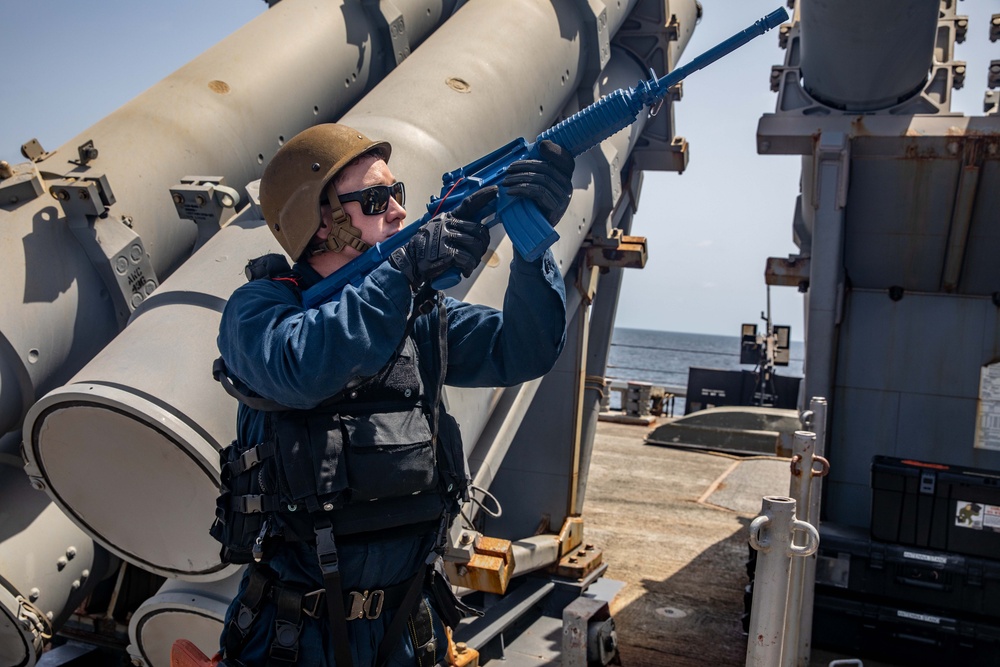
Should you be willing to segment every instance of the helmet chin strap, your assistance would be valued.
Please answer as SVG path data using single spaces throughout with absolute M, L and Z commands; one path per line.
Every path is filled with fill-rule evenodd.
M 361 239 L 362 231 L 351 223 L 351 218 L 346 213 L 341 206 L 332 207 L 333 219 L 330 232 L 324 244 L 319 245 L 322 251 L 328 250 L 334 252 L 342 252 L 345 247 L 349 246 L 362 253 L 368 250 L 372 246 Z

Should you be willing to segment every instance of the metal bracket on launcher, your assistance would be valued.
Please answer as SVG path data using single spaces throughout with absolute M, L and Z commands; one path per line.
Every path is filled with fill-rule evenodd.
M 834 185 L 833 193 L 835 197 L 833 209 L 842 210 L 846 205 L 850 159 L 850 139 L 842 132 L 830 131 L 821 133 L 817 141 L 815 149 L 816 165 L 814 172 L 813 207 L 818 209 L 824 197 L 830 196 L 830 184 Z M 831 183 L 831 170 L 835 170 L 835 181 Z
M 765 274 L 765 284 L 771 286 L 789 286 L 796 287 L 798 291 L 804 293 L 808 290 L 811 266 L 811 257 L 791 255 L 787 257 L 770 257 L 766 259 Z
M 1000 91 L 996 90 L 1000 85 L 1000 60 L 991 60 L 989 65 L 987 79 L 987 86 L 992 90 L 987 90 L 984 96 L 984 104 L 983 106 L 984 114 L 988 115 L 1000 113 Z M 990 38 L 993 42 L 1000 40 L 1000 14 L 996 14 L 992 16 L 990 28 Z
M 0 161 L 0 206 L 12 205 L 27 201 L 33 200 L 44 193 L 44 182 L 33 162 L 28 162 L 12 165 L 5 161 Z
M 68 177 L 49 182 L 49 192 L 61 205 L 70 229 L 83 248 L 105 284 L 114 305 L 119 325 L 124 328 L 130 315 L 158 286 L 158 281 L 141 238 L 131 229 L 131 218 L 125 216 L 115 221 L 109 214 L 109 209 L 116 201 L 106 177 L 102 174 L 92 174 L 86 177 Z
M 41 162 L 51 155 L 51 152 L 45 151 L 36 138 L 33 138 L 21 145 L 20 152 L 24 157 L 34 163 Z
M 672 42 L 676 42 L 686 26 L 682 26 L 682 20 L 661 2 L 641 0 L 625 24 L 619 29 L 614 38 L 613 45 L 626 51 L 647 68 L 662 74 L 672 70 L 675 66 Z M 682 136 L 676 136 L 673 112 L 673 103 L 681 100 L 684 82 L 679 82 L 671 88 L 667 97 L 651 111 L 641 136 L 630 156 L 638 169 L 683 173 L 689 163 L 688 142 Z
M 585 62 L 582 68 L 582 81 L 594 81 L 610 59 L 610 37 L 608 25 L 608 13 L 605 0 L 587 0 L 584 12 L 584 23 L 587 29 L 585 35 L 590 45 L 584 52 L 585 56 Z M 593 100 L 589 92 L 579 100 L 582 107 L 598 100 L 596 86 L 592 90 Z
M 648 258 L 647 243 L 646 237 L 624 235 L 621 229 L 616 228 L 611 230 L 607 238 L 599 238 L 593 235 L 589 237 L 592 245 L 586 251 L 589 265 L 607 268 L 615 267 L 620 268 L 643 268 Z
M 410 55 L 411 49 L 402 12 L 389 0 L 367 0 L 364 4 L 370 17 L 374 18 L 381 17 L 385 22 L 393 53 L 395 64 L 399 65 L 404 59 Z
M 232 188 L 223 185 L 224 176 L 186 176 L 181 179 L 180 183 L 169 190 L 179 218 L 191 220 L 199 224 L 207 223 L 216 227 L 221 225 L 223 213 L 240 205 L 240 194 Z
M 382 13 L 388 26 L 394 54 L 397 65 L 410 55 L 411 49 L 402 14 L 400 10 L 387 0 L 383 0 L 380 4 Z

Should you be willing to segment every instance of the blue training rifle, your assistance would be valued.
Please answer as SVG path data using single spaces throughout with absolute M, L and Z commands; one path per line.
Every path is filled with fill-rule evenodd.
M 649 81 L 641 81 L 633 88 L 617 90 L 545 131 L 531 143 L 519 138 L 470 164 L 443 175 L 441 196 L 431 198 L 427 213 L 388 239 L 377 244 L 303 293 L 303 305 L 311 309 L 334 298 L 348 284 L 358 286 L 369 273 L 388 258 L 393 251 L 405 245 L 421 226 L 436 215 L 452 210 L 471 193 L 502 181 L 508 167 L 514 162 L 525 158 L 538 157 L 536 144 L 543 140 L 551 140 L 577 157 L 635 121 L 640 110 L 662 102 L 671 87 L 692 73 L 705 67 L 787 20 L 787 11 L 780 7 L 749 27 L 725 40 L 681 67 L 658 79 L 651 69 Z M 506 196 L 502 188 L 496 206 L 496 214 L 486 225 L 491 226 L 501 221 L 518 254 L 528 261 L 535 261 L 560 237 L 530 199 Z M 433 282 L 434 288 L 443 289 L 459 283 L 462 274 L 453 269 Z

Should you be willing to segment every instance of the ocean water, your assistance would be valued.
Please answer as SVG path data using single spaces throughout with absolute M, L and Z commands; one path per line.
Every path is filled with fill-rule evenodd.
M 679 415 L 684 413 L 683 388 L 687 386 L 688 368 L 693 367 L 726 370 L 754 370 L 754 365 L 740 365 L 740 337 L 622 328 L 614 328 L 606 377 L 616 384 L 632 381 L 647 382 L 677 391 L 674 414 Z M 801 377 L 805 345 L 800 341 L 791 341 L 789 366 L 779 366 L 775 371 L 780 375 Z M 611 393 L 611 408 L 621 407 L 616 400 L 616 392 Z

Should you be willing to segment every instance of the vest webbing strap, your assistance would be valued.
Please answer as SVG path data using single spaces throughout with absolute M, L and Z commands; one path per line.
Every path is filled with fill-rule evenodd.
M 334 647 L 334 657 L 338 667 L 353 667 L 353 663 L 347 629 L 347 623 L 339 565 L 339 560 L 334 539 L 332 525 L 327 521 L 317 523 L 315 529 L 317 554 L 325 588 L 328 613 Z
M 362 253 L 371 248 L 371 245 L 361 239 L 361 230 L 354 226 L 348 217 L 345 222 L 341 224 L 335 222 L 332 227 L 332 230 L 327 240 L 327 247 L 337 252 L 343 249 L 345 245 L 349 246 Z
M 347 215 L 338 201 L 331 201 L 332 217 L 331 230 L 324 245 L 326 249 L 335 252 L 341 252 L 347 245 L 363 253 L 372 246 L 361 239 L 361 230 L 352 224 L 351 218 Z
M 272 441 L 258 444 L 248 449 L 237 459 L 226 464 L 225 468 L 232 477 L 236 477 L 262 462 L 261 461 L 274 455 L 276 451 L 275 443 Z
M 407 624 L 407 620 L 419 601 L 420 596 L 430 565 L 437 559 L 432 549 L 425 563 L 414 577 L 404 599 L 389 626 L 376 654 L 375 667 L 384 667 L 389 657 L 390 650 L 394 648 Z M 433 442 L 437 447 L 440 405 L 447 361 L 447 326 L 446 309 L 444 305 L 444 294 L 439 292 L 436 296 L 437 349 L 439 366 L 439 374 L 434 392 L 433 411 Z M 425 294 L 419 295 L 427 299 L 424 303 L 434 303 L 434 294 Z M 415 653 L 420 647 L 414 646 Z
M 253 409 L 266 412 L 281 411 L 287 410 L 288 408 L 274 401 L 259 397 L 251 397 L 244 394 L 237 389 L 228 376 L 226 366 L 221 356 L 213 362 L 213 376 L 222 386 L 227 393 L 242 403 Z
M 438 293 L 437 323 L 438 327 L 437 334 L 437 344 L 439 375 L 433 405 L 433 441 L 436 447 L 439 433 L 439 413 L 442 393 L 447 371 L 447 317 L 443 293 Z
M 230 499 L 230 508 L 234 511 L 242 514 L 265 513 L 276 512 L 280 507 L 280 501 L 278 496 L 274 494 L 262 494 L 234 496 Z
M 269 581 L 267 577 L 254 567 L 250 573 L 247 585 L 239 601 L 239 606 L 236 613 L 232 616 L 226 638 L 225 656 L 236 659 L 241 653 L 244 642 L 257 615 L 261 602 L 264 598 Z
M 422 566 L 412 580 L 403 601 L 397 610 L 377 650 L 375 667 L 383 667 L 388 660 L 390 650 L 394 648 L 401 636 L 411 612 L 416 606 L 424 583 L 426 572 L 426 566 Z M 414 646 L 415 651 L 419 648 Z
M 275 623 L 275 636 L 269 651 L 270 662 L 281 666 L 297 664 L 297 660 L 299 652 L 299 640 L 302 628 L 302 594 L 287 588 L 275 588 L 275 595 L 276 614 Z

